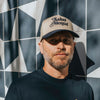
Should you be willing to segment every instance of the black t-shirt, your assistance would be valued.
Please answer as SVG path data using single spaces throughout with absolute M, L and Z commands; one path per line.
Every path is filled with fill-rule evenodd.
M 27 75 L 21 78 L 20 78 L 16 81 L 11 84 L 7 94 L 5 100 L 94 100 L 93 92 L 92 89 L 88 83 L 84 80 L 82 80 L 77 77 L 72 75 L 68 75 L 65 79 L 57 79 L 50 76 L 43 71 L 43 69 L 40 69 Z

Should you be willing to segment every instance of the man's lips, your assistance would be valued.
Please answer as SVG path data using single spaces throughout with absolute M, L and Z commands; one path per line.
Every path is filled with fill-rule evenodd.
M 57 53 L 56 56 L 58 55 L 59 56 L 68 56 L 68 54 L 64 53 Z

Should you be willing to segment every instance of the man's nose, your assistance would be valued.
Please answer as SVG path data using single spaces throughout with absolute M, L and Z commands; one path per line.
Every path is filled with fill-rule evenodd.
M 59 49 L 65 50 L 65 46 L 63 42 L 59 42 L 59 44 L 57 46 L 58 50 Z

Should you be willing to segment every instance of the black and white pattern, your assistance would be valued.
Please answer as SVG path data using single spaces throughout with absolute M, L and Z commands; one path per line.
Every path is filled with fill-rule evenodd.
M 74 67 L 71 68 L 71 71 L 75 74 L 85 76 L 87 73 L 87 80 L 92 87 L 94 92 L 95 98 L 95 100 L 100 100 L 99 92 L 100 90 L 99 82 L 100 74 L 100 60 L 99 62 L 100 56 L 99 52 L 100 50 L 100 20 L 99 22 L 100 15 L 99 11 L 100 7 L 100 5 L 99 7 L 100 1 L 98 0 L 0 0 L 0 100 L 4 100 L 5 96 L 12 81 L 15 80 L 20 77 L 38 69 L 43 66 L 43 59 L 39 49 L 38 45 L 40 34 L 40 29 L 41 23 L 44 19 L 53 15 L 59 14 L 64 16 L 68 18 L 73 22 L 74 30 L 76 32 L 79 34 L 80 38 L 75 40 L 77 42 L 76 49 L 74 57 L 76 57 L 78 61 L 78 63 L 81 67 L 80 68 Z M 86 52 L 89 57 L 95 62 L 94 66 L 92 61 L 88 59 L 85 54 Z M 77 63 L 73 59 L 72 65 Z M 86 60 L 90 62 L 86 64 Z

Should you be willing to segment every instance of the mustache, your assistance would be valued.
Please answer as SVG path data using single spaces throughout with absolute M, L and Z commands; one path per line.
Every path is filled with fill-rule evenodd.
M 64 52 L 60 51 L 58 51 L 54 53 L 54 55 L 61 54 L 63 54 L 67 56 L 69 55 L 69 53 L 62 51 Z

